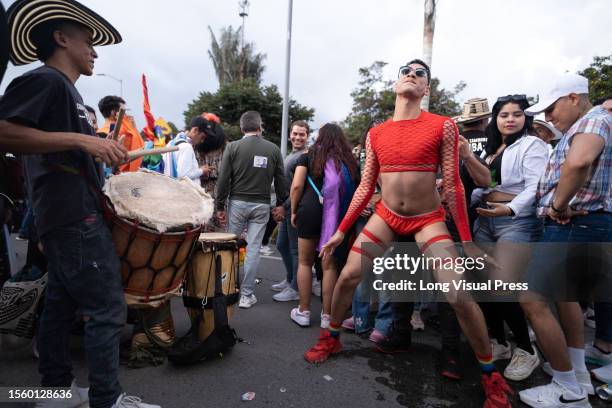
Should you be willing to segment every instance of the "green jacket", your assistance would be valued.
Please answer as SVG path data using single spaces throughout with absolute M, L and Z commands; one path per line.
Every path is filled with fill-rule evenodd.
M 227 199 L 258 203 L 270 204 L 271 196 L 271 185 L 273 181 L 277 197 L 277 203 L 281 203 L 285 200 L 287 188 L 284 173 L 283 161 L 280 150 L 276 145 L 258 136 L 246 136 L 239 140 L 229 143 L 224 151 L 217 181 L 217 195 L 215 199 L 216 208 L 219 212 L 225 209 L 225 203 Z

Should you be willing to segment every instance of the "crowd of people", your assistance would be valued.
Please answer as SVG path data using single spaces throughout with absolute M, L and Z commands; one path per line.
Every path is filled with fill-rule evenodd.
M 214 199 L 215 215 L 204 228 L 245 237 L 247 244 L 238 307 L 245 310 L 256 306 L 255 283 L 263 247 L 277 226 L 276 242 L 287 276 L 271 287 L 275 302 L 299 302 L 287 318 L 301 327 L 310 327 L 313 284 L 321 285 L 320 333 L 315 345 L 303 354 L 308 363 L 322 363 L 342 350 L 341 330 L 366 333 L 379 351 L 392 354 L 411 351 L 412 330 L 425 328 L 420 312 L 428 302 L 398 302 L 382 291 L 372 300 L 363 297 L 374 260 L 390 252 L 394 242 L 413 242 L 425 257 L 473 257 L 489 252 L 489 266 L 504 270 L 504 278 L 528 283 L 529 292 L 511 301 L 496 293 L 487 301 L 476 302 L 468 291 L 452 290 L 437 307 L 442 346 L 440 375 L 457 381 L 464 377 L 459 357 L 460 335 L 464 334 L 481 368 L 485 408 L 511 407 L 511 389 L 506 380 L 525 381 L 540 364 L 552 378 L 548 384 L 519 391 L 520 400 L 532 407 L 590 407 L 589 398 L 595 391 L 585 361 L 612 369 L 612 295 L 592 286 L 609 287 L 609 261 L 580 263 L 580 274 L 567 264 L 565 273 L 547 266 L 560 256 L 559 249 L 585 243 L 596 249 L 612 242 L 612 97 L 591 104 L 587 78 L 572 73 L 551 76 L 551 85 L 533 105 L 524 94 L 500 96 L 490 110 L 486 98 L 469 98 L 460 117 L 448 118 L 421 110 L 421 99 L 430 92 L 431 71 L 426 63 L 416 58 L 399 68 L 394 115 L 384 122 L 371 122 L 355 149 L 336 123 L 323 123 L 313 144 L 309 145 L 310 125 L 298 119 L 288 129 L 292 151 L 285 159 L 278 146 L 266 139 L 260 112 L 246 111 L 240 118 L 241 139 L 229 143 L 220 129 L 221 119 L 210 112 L 192 118 L 186 128 L 167 142 L 179 150 L 164 154 L 156 169 L 173 178 L 186 178 L 201 186 Z M 128 152 L 146 145 L 131 117 L 124 121 L 117 139 L 114 130 L 124 99 L 110 94 L 98 102 L 105 123 L 98 128 L 95 110 L 86 105 L 74 85 L 81 75 L 92 75 L 97 54 L 92 46 L 119 43 L 122 37 L 108 22 L 75 1 L 66 1 L 45 20 L 33 22 L 22 16 L 37 15 L 37 3 L 18 0 L 9 10 L 11 30 L 17 34 L 31 24 L 27 42 L 14 34 L 11 60 L 21 65 L 40 60 L 43 65 L 11 81 L 0 101 L 0 150 L 22 155 L 29 207 L 20 236 L 29 241 L 28 249 L 49 274 L 44 307 L 37 334 L 42 386 L 72 388 L 71 407 L 87 402 L 93 407 L 154 407 L 124 393 L 118 381 L 120 333 L 127 319 L 119 263 L 99 200 L 105 177 L 146 167 L 142 159 L 129 161 Z M 79 388 L 74 381 L 69 353 L 70 335 L 76 310 L 83 316 L 90 389 Z M 594 342 L 585 346 L 584 310 L 590 309 L 589 324 L 596 329 Z M 453 275 L 438 268 L 432 274 L 439 283 L 451 280 Z M 510 360 L 501 374 L 493 362 Z M 612 375 L 597 378 L 612 382 Z

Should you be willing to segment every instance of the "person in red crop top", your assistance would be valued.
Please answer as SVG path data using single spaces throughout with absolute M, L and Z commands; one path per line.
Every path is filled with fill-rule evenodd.
M 399 69 L 399 77 L 394 87 L 396 98 L 393 118 L 371 130 L 365 144 L 366 161 L 361 180 L 348 210 L 337 231 L 323 247 L 321 253 L 323 257 L 330 256 L 371 198 L 376 182 L 380 176 L 382 198 L 376 205 L 375 212 L 356 240 L 333 292 L 330 330 L 322 330 L 317 344 L 305 353 L 305 359 L 312 363 L 325 361 L 330 355 L 340 352 L 339 329 L 362 274 L 362 256 L 371 261 L 384 253 L 388 246 L 399 235 L 413 235 L 423 253 L 427 256 L 440 257 L 459 256 L 451 245 L 452 241 L 445 224 L 445 214 L 441 201 L 446 203 L 452 215 L 466 250 L 473 248 L 463 188 L 459 174 L 458 131 L 452 119 L 420 110 L 421 99 L 429 93 L 430 69 L 422 60 L 414 60 Z M 482 383 L 486 395 L 485 408 L 511 407 L 506 393 L 511 391 L 492 363 L 491 346 L 484 317 L 476 302 L 468 301 L 469 295 L 456 292 L 448 298 L 456 313 L 461 326 L 477 356 L 483 372 Z M 443 177 L 442 200 L 436 189 L 436 172 L 440 166 Z M 436 273 L 438 280 L 448 281 L 450 277 Z M 363 249 L 361 243 L 375 244 Z

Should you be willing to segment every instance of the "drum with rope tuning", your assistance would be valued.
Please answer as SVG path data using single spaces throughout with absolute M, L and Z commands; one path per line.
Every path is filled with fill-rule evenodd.
M 212 198 L 198 186 L 188 179 L 178 180 L 153 172 L 139 171 L 112 176 L 105 185 L 107 219 L 109 219 L 113 242 L 121 262 L 121 271 L 126 301 L 129 307 L 156 307 L 161 305 L 173 295 L 179 292 L 194 246 L 198 242 L 201 226 L 209 220 L 213 211 Z
M 220 274 L 222 281 L 222 291 L 227 303 L 227 320 L 229 321 L 239 297 L 239 251 L 242 240 L 238 240 L 233 233 L 202 233 L 192 257 L 191 263 L 186 274 L 184 292 L 184 301 L 193 325 L 198 324 L 198 339 L 202 341 L 211 334 L 215 326 L 212 300 L 215 295 L 215 260 L 219 256 L 221 268 Z

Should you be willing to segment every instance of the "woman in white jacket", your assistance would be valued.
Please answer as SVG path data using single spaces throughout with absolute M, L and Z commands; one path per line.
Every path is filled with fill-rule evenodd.
M 524 269 L 523 261 L 528 259 L 528 243 L 536 240 L 541 232 L 541 223 L 537 218 L 535 212 L 535 195 L 538 182 L 544 170 L 549 155 L 546 144 L 538 138 L 528 134 L 534 118 L 525 115 L 524 111 L 529 105 L 525 95 L 508 95 L 497 100 L 492 110 L 492 119 L 486 130 L 488 140 L 482 155 L 491 172 L 492 183 L 490 187 L 481 192 L 480 206 L 476 210 L 479 216 L 474 225 L 474 241 L 484 243 L 492 243 L 494 256 L 500 267 L 495 271 L 496 276 L 490 278 L 500 279 L 506 282 L 519 281 L 520 274 Z M 504 302 L 498 297 L 495 302 L 481 304 L 491 335 L 494 360 L 513 357 L 503 374 L 506 378 L 517 381 L 527 378 L 539 364 L 539 357 L 530 342 L 526 320 L 518 302 Z M 504 321 L 508 324 L 514 335 L 517 345 L 513 353 L 505 338 Z

